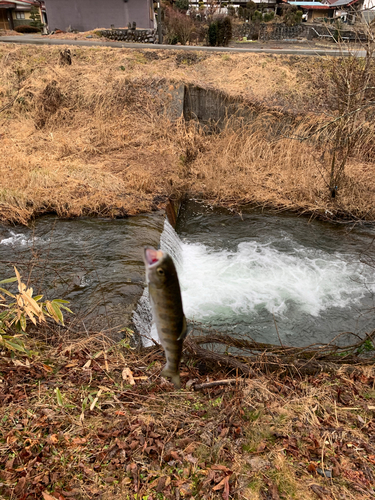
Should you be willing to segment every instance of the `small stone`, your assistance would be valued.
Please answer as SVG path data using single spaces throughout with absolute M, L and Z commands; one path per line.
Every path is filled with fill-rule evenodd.
M 332 470 L 324 470 L 320 468 L 317 468 L 317 473 L 323 477 L 330 478 L 332 478 Z

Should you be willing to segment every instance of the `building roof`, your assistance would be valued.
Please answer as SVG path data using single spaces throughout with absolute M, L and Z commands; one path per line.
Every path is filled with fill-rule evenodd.
M 353 4 L 359 0 L 324 0 L 324 3 L 311 1 L 295 0 L 297 1 L 289 1 L 288 4 L 290 5 L 299 6 L 305 8 L 309 10 L 314 9 L 324 10 L 341 6 L 349 6 Z
M 356 3 L 357 0 L 327 0 L 331 7 L 345 6 L 349 6 L 355 3 Z
M 0 3 L 0 5 L 6 5 L 4 6 L 10 5 L 8 6 L 12 7 L 15 5 L 26 6 L 39 5 L 39 2 L 36 2 L 32 0 L 1 0 Z
M 308 1 L 304 1 L 301 0 L 297 1 L 289 1 L 288 4 L 294 6 L 299 6 L 304 7 L 310 9 L 329 9 L 330 7 L 329 5 L 323 4 L 320 2 Z

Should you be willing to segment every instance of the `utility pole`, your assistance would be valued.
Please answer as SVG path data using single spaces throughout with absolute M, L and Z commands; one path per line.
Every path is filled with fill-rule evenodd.
M 162 29 L 161 18 L 161 9 L 160 0 L 157 1 L 158 16 L 157 20 L 158 26 L 158 43 L 161 44 L 163 43 Z

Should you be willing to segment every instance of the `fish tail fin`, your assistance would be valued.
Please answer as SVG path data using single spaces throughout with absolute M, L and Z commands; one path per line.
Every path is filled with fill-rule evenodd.
M 181 387 L 181 382 L 179 373 L 173 372 L 172 371 L 167 369 L 168 368 L 164 368 L 161 373 L 160 375 L 164 377 L 168 377 L 171 378 L 172 382 L 174 385 L 176 389 L 182 388 Z

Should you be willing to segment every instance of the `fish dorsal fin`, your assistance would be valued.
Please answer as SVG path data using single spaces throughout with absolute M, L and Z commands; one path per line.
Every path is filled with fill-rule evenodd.
M 185 315 L 183 318 L 183 324 L 181 333 L 177 339 L 177 341 L 183 341 L 186 337 L 188 332 L 187 329 L 187 325 Z

